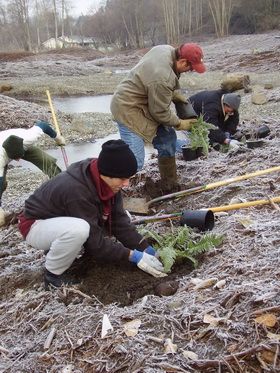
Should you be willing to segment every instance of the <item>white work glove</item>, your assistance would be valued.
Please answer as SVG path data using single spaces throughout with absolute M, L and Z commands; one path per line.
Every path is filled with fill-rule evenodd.
M 0 206 L 0 227 L 4 225 L 5 225 L 5 215 L 4 211 Z
M 232 139 L 231 138 L 228 144 L 229 145 L 229 149 L 230 149 L 234 150 L 239 148 L 242 144 L 242 143 L 236 140 Z
M 168 275 L 162 271 L 164 271 L 164 269 L 162 263 L 154 256 L 137 250 L 133 250 L 132 254 L 130 256 L 129 260 L 134 263 L 137 264 L 138 268 L 151 275 L 155 277 L 164 277 Z
M 65 143 L 65 138 L 61 135 L 57 135 L 55 138 L 55 140 L 56 144 L 60 146 L 64 146 L 66 142 Z
M 190 130 L 193 124 L 197 122 L 197 119 L 180 119 L 180 123 L 174 128 L 177 130 Z
M 172 101 L 175 103 L 181 102 L 183 103 L 187 103 L 188 101 L 187 97 L 180 92 L 181 91 L 175 90 L 172 95 Z

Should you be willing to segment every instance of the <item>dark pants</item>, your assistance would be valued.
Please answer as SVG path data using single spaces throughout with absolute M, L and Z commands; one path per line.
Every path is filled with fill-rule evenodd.
M 40 148 L 33 146 L 24 151 L 24 156 L 21 158 L 23 159 L 29 162 L 30 162 L 39 168 L 40 170 L 51 178 L 55 176 L 61 172 L 61 169 L 57 166 L 55 158 L 40 149 Z

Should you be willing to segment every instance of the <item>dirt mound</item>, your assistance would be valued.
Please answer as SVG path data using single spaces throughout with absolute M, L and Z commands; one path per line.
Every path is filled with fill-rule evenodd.
M 2 62 L 15 61 L 20 60 L 27 57 L 34 56 L 35 54 L 31 52 L 0 52 L 0 61 Z
M 47 55 L 61 56 L 61 58 L 65 58 L 67 56 L 76 56 L 86 61 L 90 61 L 95 59 L 104 57 L 105 55 L 104 53 L 98 50 L 96 50 L 92 48 L 62 48 L 64 49 L 59 49 L 48 51 L 38 53 L 42 56 Z

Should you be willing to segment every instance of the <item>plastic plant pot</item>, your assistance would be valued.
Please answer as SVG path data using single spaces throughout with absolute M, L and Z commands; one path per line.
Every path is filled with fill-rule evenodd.
M 197 157 L 199 157 L 203 156 L 203 148 L 202 147 L 198 147 L 196 150 Z
M 266 125 L 262 125 L 264 126 L 259 127 L 256 132 L 256 136 L 258 139 L 267 137 L 270 133 L 270 128 Z
M 246 143 L 248 148 L 252 149 L 260 147 L 263 145 L 263 141 L 261 140 L 247 140 Z
M 176 112 L 177 116 L 181 119 L 190 119 L 197 118 L 197 115 L 193 108 L 192 104 L 189 102 L 186 103 L 182 102 L 176 102 L 175 105 Z
M 185 145 L 183 145 L 182 148 L 182 152 L 184 160 L 189 161 L 190 161 L 194 160 L 198 158 L 197 151 L 196 149 L 191 149 L 193 148 L 188 147 Z
M 186 225 L 192 228 L 197 228 L 201 231 L 212 230 L 214 226 L 214 215 L 212 211 L 210 210 L 185 210 L 182 215 L 180 222 L 181 225 Z

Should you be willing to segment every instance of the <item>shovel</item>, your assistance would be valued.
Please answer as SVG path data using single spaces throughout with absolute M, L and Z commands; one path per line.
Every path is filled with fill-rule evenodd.
M 218 212 L 234 210 L 250 207 L 258 206 L 262 205 L 280 203 L 280 196 L 276 196 L 276 197 L 260 200 L 249 201 L 241 203 L 220 206 L 216 207 L 211 207 L 206 209 L 196 210 L 199 211 L 207 211 Z M 185 212 L 190 210 L 186 210 L 186 211 L 174 213 L 155 216 L 149 216 L 136 219 L 132 220 L 132 223 L 136 225 L 141 224 L 145 224 L 153 222 L 157 222 L 169 220 L 180 219 L 184 216 Z
M 58 135 L 61 135 L 60 129 L 58 124 L 54 108 L 52 102 L 51 96 L 49 90 L 46 90 L 46 93 L 51 111 L 54 125 L 55 125 L 56 131 Z M 60 146 L 60 147 L 65 165 L 66 169 L 67 168 L 69 164 L 68 159 L 64 146 Z
M 128 208 L 126 208 L 126 204 L 124 201 L 124 205 L 126 209 L 133 213 L 143 214 L 147 214 L 151 206 L 157 203 L 169 200 L 181 198 L 192 194 L 201 192 L 216 188 L 217 187 L 228 185 L 232 183 L 248 179 L 270 173 L 280 171 L 280 166 L 276 166 L 271 168 L 260 170 L 254 172 L 215 182 L 198 186 L 181 191 L 173 193 L 158 197 L 147 202 L 144 198 L 136 198 L 137 202 L 133 204 L 133 197 L 130 201 L 131 210 Z

